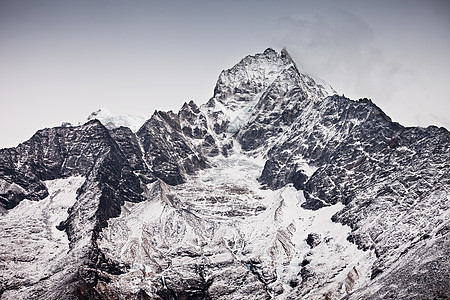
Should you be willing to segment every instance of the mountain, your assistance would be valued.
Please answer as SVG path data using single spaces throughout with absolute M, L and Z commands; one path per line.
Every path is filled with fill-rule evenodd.
M 267 49 L 262 53 L 246 57 L 233 67 L 220 73 L 212 99 L 200 106 L 190 100 L 177 112 L 156 111 L 138 130 L 123 126 L 123 120 L 104 118 L 105 113 L 94 113 L 87 123 L 39 130 L 32 138 L 16 147 L 0 150 L 0 299 L 368 299 L 450 299 L 449 197 L 450 193 L 450 134 L 444 127 L 406 127 L 394 122 L 369 99 L 350 100 L 300 71 L 286 50 Z
M 134 132 L 140 129 L 140 127 L 144 124 L 147 119 L 145 116 L 139 115 L 124 115 L 116 116 L 111 113 L 107 108 L 102 108 L 90 114 L 85 122 L 81 122 L 77 125 L 81 125 L 88 121 L 97 119 L 109 129 L 112 129 L 120 127 L 126 127 L 130 128 Z

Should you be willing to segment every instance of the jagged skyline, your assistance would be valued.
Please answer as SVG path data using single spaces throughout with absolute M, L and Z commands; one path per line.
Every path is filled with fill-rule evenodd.
M 448 127 L 448 91 L 450 42 L 448 38 L 449 22 L 449 5 L 444 1 L 397 1 L 372 2 L 356 1 L 277 1 L 217 2 L 213 1 L 169 2 L 116 2 L 2 1 L 0 5 L 0 38 L 4 47 L 0 56 L 0 95 L 2 111 L 0 148 L 14 146 L 30 137 L 39 128 L 56 126 L 65 121 L 77 122 L 84 119 L 93 111 L 107 106 L 113 114 L 144 114 L 149 116 L 157 109 L 177 111 L 185 101 L 193 100 L 200 104 L 205 102 L 212 96 L 214 85 L 221 70 L 229 68 L 244 55 L 261 52 L 269 46 L 278 50 L 285 46 L 301 69 L 327 81 L 340 93 L 352 98 L 368 97 L 372 99 L 394 120 L 406 125 L 425 126 L 431 124 Z
M 354 100 L 330 93 L 298 70 L 287 51 L 268 50 L 248 56 L 220 75 L 213 98 L 199 107 L 191 100 L 178 113 L 158 111 L 135 133 L 110 118 L 92 120 L 80 126 L 57 127 L 40 130 L 29 140 L 12 149 L 0 149 L 0 293 L 1 300 L 30 299 L 261 299 L 425 299 L 450 298 L 448 282 L 450 249 L 449 189 L 450 133 L 444 128 L 404 127 L 392 121 L 369 99 Z

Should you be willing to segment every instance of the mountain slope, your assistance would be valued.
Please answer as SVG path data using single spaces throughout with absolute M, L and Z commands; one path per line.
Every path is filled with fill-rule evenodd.
M 363 298 L 432 299 L 449 297 L 449 191 L 450 133 L 444 128 L 407 128 L 393 122 L 369 99 L 352 100 L 334 94 L 333 90 L 317 83 L 309 76 L 301 73 L 285 49 L 280 52 L 268 49 L 262 53 L 246 57 L 232 68 L 221 72 L 211 99 L 199 107 L 193 102 L 185 103 L 178 113 L 157 111 L 138 131 L 93 120 L 83 125 L 40 130 L 28 141 L 14 148 L 0 150 L 0 227 L 4 233 L 0 250 L 0 294 L 3 299 L 29 298 L 34 299 L 269 299 L 359 299 Z M 34 240 L 26 249 L 19 248 L 28 239 Z M 26 223 L 19 222 L 20 216 L 26 216 Z

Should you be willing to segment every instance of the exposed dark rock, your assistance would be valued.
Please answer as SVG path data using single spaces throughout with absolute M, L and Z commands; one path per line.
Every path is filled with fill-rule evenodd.
M 170 185 L 176 185 L 185 182 L 184 178 L 185 174 L 192 174 L 196 171 L 207 167 L 206 159 L 202 155 L 195 152 L 195 151 L 183 134 L 181 128 L 179 116 L 171 112 L 165 112 L 157 111 L 142 127 L 137 133 L 144 150 L 144 156 L 154 175 Z
M 321 236 L 319 234 L 313 233 L 309 233 L 311 234 L 308 234 L 306 241 L 308 245 L 312 248 L 313 248 L 320 244 L 321 242 Z
M 289 282 L 289 286 L 292 288 L 294 288 L 298 286 L 299 284 L 299 283 L 298 279 L 291 279 Z

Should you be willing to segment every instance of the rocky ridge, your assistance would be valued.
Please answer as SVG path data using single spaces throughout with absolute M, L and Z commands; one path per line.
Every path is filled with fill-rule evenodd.
M 317 299 L 406 298 L 435 299 L 450 297 L 448 286 L 449 271 L 449 132 L 444 128 L 404 127 L 394 122 L 368 99 L 350 100 L 317 83 L 309 76 L 301 73 L 285 49 L 280 53 L 268 48 L 264 53 L 248 56 L 232 68 L 221 72 L 211 99 L 199 108 L 193 101 L 184 104 L 178 113 L 156 111 L 136 133 L 127 128 L 92 120 L 80 126 L 67 126 L 40 130 L 29 140 L 14 148 L 0 150 L 0 226 L 4 233 L 0 250 L 0 295 L 2 299 L 28 298 L 35 299 L 235 299 L 296 299 L 302 297 Z M 20 247 L 29 239 L 34 240 L 24 252 Z M 19 215 L 28 216 L 25 224 L 18 222 Z

